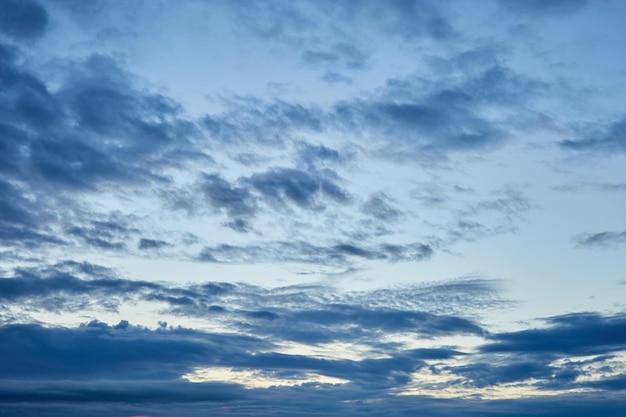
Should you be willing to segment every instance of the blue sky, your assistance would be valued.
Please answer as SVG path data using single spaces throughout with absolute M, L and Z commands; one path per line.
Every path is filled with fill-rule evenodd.
M 611 0 L 374 1 L 205 1 L 1 0 L 0 13 L 0 414 L 50 416 L 380 416 L 624 416 L 626 381 L 626 226 L 623 215 L 626 204 L 626 61 L 623 52 L 625 2 Z

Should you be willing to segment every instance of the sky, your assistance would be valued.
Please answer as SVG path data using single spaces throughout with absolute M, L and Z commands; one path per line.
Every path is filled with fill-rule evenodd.
M 0 416 L 108 416 L 131 417 L 263 416 L 626 416 L 626 115 L 625 2 L 618 0 L 314 0 L 0 0 Z

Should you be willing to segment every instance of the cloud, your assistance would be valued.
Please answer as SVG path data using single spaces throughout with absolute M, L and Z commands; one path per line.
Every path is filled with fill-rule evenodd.
M 248 183 L 272 205 L 283 206 L 287 200 L 301 208 L 314 209 L 319 205 L 316 204 L 319 196 L 337 203 L 347 204 L 350 200 L 349 193 L 336 184 L 337 175 L 332 170 L 324 170 L 320 172 L 308 172 L 287 168 L 275 168 L 263 173 L 254 174 L 244 181 Z
M 360 0 L 346 5 L 340 5 L 340 15 L 347 19 L 352 18 L 362 19 L 385 33 L 397 36 L 408 42 L 417 40 L 421 38 L 432 39 L 441 41 L 453 38 L 455 33 L 444 12 L 437 2 L 426 0 L 415 1 L 393 0 L 382 4 L 376 1 L 366 0 Z
M 90 220 L 84 225 L 75 225 L 67 227 L 65 231 L 69 237 L 78 237 L 84 244 L 93 246 L 99 249 L 122 251 L 126 249 L 126 242 L 130 236 L 139 232 L 139 230 L 128 225 L 128 219 L 124 219 L 121 213 L 114 213 L 104 220 Z
M 358 260 L 385 260 L 393 262 L 414 261 L 428 260 L 433 254 L 433 248 L 427 244 L 418 243 L 402 244 L 382 244 L 371 247 L 365 247 L 350 243 L 339 243 L 328 246 L 315 245 L 302 241 L 274 241 L 240 246 L 225 244 L 214 246 L 206 246 L 198 256 L 198 260 L 207 262 L 230 263 L 251 263 L 282 262 L 315 263 L 323 265 L 349 265 Z
M 161 240 L 142 238 L 141 238 L 138 243 L 138 248 L 141 250 L 148 250 L 157 249 L 165 247 L 171 246 L 171 244 L 165 241 Z
M 167 159 L 167 154 L 181 148 L 193 149 L 191 142 L 195 131 L 192 123 L 180 118 L 178 105 L 166 97 L 141 91 L 134 87 L 131 75 L 122 70 L 112 58 L 98 55 L 91 56 L 70 66 L 69 73 L 59 89 L 51 92 L 44 82 L 16 63 L 16 51 L 0 54 L 4 88 L 9 93 L 0 100 L 2 130 L 6 133 L 8 140 L 3 142 L 7 164 L 3 166 L 14 179 L 29 185 L 34 192 L 46 187 L 58 187 L 62 190 L 95 190 L 106 184 L 128 184 L 166 181 L 159 171 L 170 164 Z
M 357 48 L 353 45 L 345 43 L 337 43 L 328 50 L 305 50 L 302 54 L 302 60 L 309 65 L 327 65 L 331 68 L 343 67 L 347 69 L 362 69 L 367 65 L 368 57 L 367 53 Z
M 2 0 L 0 3 L 0 32 L 17 40 L 32 40 L 40 38 L 44 33 L 47 27 L 49 18 L 45 8 L 41 6 L 38 2 L 30 0 Z
M 615 122 L 600 132 L 596 132 L 592 137 L 577 139 L 568 139 L 559 142 L 560 147 L 567 150 L 582 152 L 590 152 L 609 155 L 617 153 L 622 153 L 626 151 L 626 118 Z
M 206 115 L 202 120 L 202 124 L 208 134 L 222 145 L 226 146 L 258 143 L 266 145 L 281 145 L 288 139 L 290 134 L 308 132 L 320 132 L 323 123 L 321 110 L 314 107 L 307 107 L 301 104 L 278 101 L 268 103 L 255 97 L 236 97 L 225 102 L 227 110 L 220 114 Z
M 499 298 L 496 281 L 479 278 L 474 278 L 372 291 L 354 292 L 339 296 L 334 288 L 322 286 L 291 286 L 270 290 L 247 284 L 234 284 L 215 282 L 178 286 L 146 281 L 123 279 L 113 270 L 88 263 L 67 261 L 47 266 L 14 269 L 10 275 L 0 278 L 0 300 L 7 305 L 60 312 L 80 309 L 87 311 L 100 305 L 115 309 L 124 303 L 132 304 L 139 300 L 166 303 L 174 314 L 183 316 L 200 317 L 222 313 L 222 320 L 259 319 L 263 326 L 271 324 L 264 319 L 271 318 L 289 322 L 289 317 L 302 313 L 301 319 L 314 320 L 319 312 L 321 320 L 325 314 L 336 318 L 337 326 L 348 322 L 361 323 L 363 327 L 374 326 L 379 313 L 381 323 L 388 322 L 390 326 L 412 326 L 417 329 L 421 322 L 435 334 L 437 326 L 444 325 L 466 327 L 468 331 L 478 331 L 470 322 L 446 322 L 448 316 L 459 316 L 480 310 L 498 308 L 509 303 Z M 289 323 L 284 323 L 285 328 L 290 328 Z M 317 325 L 324 328 L 320 320 Z M 306 316 L 307 311 L 313 315 Z
M 505 10 L 510 12 L 534 15 L 550 15 L 561 16 L 579 11 L 585 7 L 589 2 L 586 0 L 498 0 L 498 4 Z
M 371 196 L 362 206 L 362 211 L 376 219 L 385 222 L 395 222 L 402 215 L 401 211 L 390 204 L 391 199 L 385 193 L 379 193 Z
M 493 388 L 505 391 L 513 384 L 538 392 L 561 393 L 564 402 L 570 390 L 595 389 L 606 393 L 623 390 L 622 365 L 618 356 L 626 352 L 624 315 L 605 316 L 595 313 L 579 313 L 548 318 L 546 328 L 494 333 L 467 316 L 502 306 L 495 281 L 477 278 L 371 291 L 340 293 L 329 287 L 310 285 L 267 289 L 246 284 L 208 283 L 177 286 L 118 278 L 113 271 L 93 265 L 68 262 L 44 268 L 17 269 L 12 277 L 0 279 L 1 304 L 14 308 L 46 308 L 56 303 L 58 313 L 74 309 L 65 301 L 87 295 L 94 305 L 81 304 L 81 312 L 93 314 L 95 303 L 112 299 L 127 306 L 138 300 L 160 303 L 158 318 L 197 317 L 210 320 L 214 330 L 199 330 L 162 324 L 154 328 L 139 327 L 122 318 L 114 325 L 93 319 L 73 328 L 6 322 L 0 326 L 0 336 L 4 342 L 0 347 L 0 402 L 10 408 L 21 398 L 29 398 L 29 404 L 63 404 L 71 397 L 75 405 L 97 403 L 108 406 L 142 402 L 147 408 L 162 404 L 167 407 L 184 404 L 194 409 L 212 402 L 239 402 L 275 396 L 272 401 L 300 393 L 298 405 L 308 403 L 310 396 L 326 394 L 326 404 L 345 404 L 346 400 L 375 396 L 404 416 L 404 399 L 414 401 L 416 397 L 396 397 L 390 394 L 421 385 L 416 375 L 431 372 L 449 376 L 442 390 Z M 255 372 L 278 379 L 301 381 L 295 386 L 244 388 L 224 375 L 201 383 L 202 370 L 223 369 L 233 372 Z M 301 383 L 308 373 L 345 380 L 343 386 L 325 387 L 322 382 Z M 449 337 L 474 337 L 484 342 L 474 350 L 451 345 Z M 501 400 L 488 403 L 493 410 L 516 409 L 518 402 Z M 455 400 L 439 400 L 438 415 L 446 416 Z M 602 380 L 584 379 L 598 368 L 608 376 Z M 180 375 L 196 375 L 199 380 L 192 384 L 181 380 Z M 428 339 L 431 347 L 415 347 L 410 338 L 422 343 Z M 478 402 L 476 415 L 486 415 Z M 420 401 L 432 401 L 426 395 Z
M 354 158 L 354 153 L 342 151 L 341 152 L 323 144 L 315 145 L 304 142 L 296 143 L 297 151 L 296 163 L 308 171 L 314 171 L 318 170 L 322 167 L 335 166 L 342 166 L 346 164 Z
M 92 408 L 96 404 L 158 404 L 162 406 L 173 403 L 187 403 L 226 402 L 243 399 L 247 396 L 238 387 L 228 384 L 195 384 L 175 379 L 170 380 L 106 381 L 97 382 L 89 381 L 40 382 L 34 381 L 20 381 L 18 386 L 7 384 L 0 385 L 0 403 L 5 404 L 26 402 L 32 404 L 44 404 L 49 407 L 58 404 L 72 403 L 77 408 L 85 404 Z
M 493 342 L 482 347 L 480 351 L 494 353 L 526 353 L 564 355 L 570 354 L 581 355 L 593 355 L 604 354 L 626 349 L 626 317 L 622 315 L 605 316 L 595 313 L 575 313 L 561 316 L 556 316 L 546 320 L 551 327 L 543 329 L 536 329 L 505 333 L 495 334 L 490 337 Z
M 47 328 L 37 325 L 14 324 L 0 327 L 0 332 L 6 343 L 2 348 L 4 360 L 0 373 L 4 379 L 78 379 L 95 378 L 123 380 L 142 379 L 171 379 L 191 370 L 193 366 L 208 364 L 234 356 L 245 355 L 241 349 L 246 345 L 250 350 L 256 345 L 258 349 L 268 344 L 247 336 L 207 335 L 187 329 L 151 330 L 127 325 L 111 326 L 94 320 L 77 328 Z
M 331 85 L 336 84 L 348 84 L 346 85 L 352 84 L 352 79 L 342 74 L 337 72 L 332 71 L 324 74 L 321 79 L 325 82 Z
M 388 80 L 384 88 L 365 98 L 354 98 L 337 102 L 324 110 L 315 106 L 280 101 L 268 102 L 252 97 L 239 97 L 225 102 L 227 110 L 220 114 L 207 115 L 203 119 L 203 125 L 209 135 L 227 146 L 246 143 L 278 146 L 301 141 L 297 136 L 324 133 L 340 133 L 349 142 L 359 143 L 363 150 L 381 157 L 396 159 L 418 158 L 423 161 L 436 161 L 458 152 L 487 152 L 513 138 L 511 124 L 524 130 L 518 119 L 502 119 L 503 112 L 497 118 L 489 109 L 504 107 L 516 111 L 518 115 L 537 116 L 524 105 L 531 97 L 543 94 L 551 88 L 549 84 L 521 75 L 495 62 L 494 51 L 481 51 L 489 57 L 482 58 L 466 76 L 445 78 L 445 73 L 439 83 L 426 84 L 421 77 L 413 76 Z M 455 73 L 450 67 L 446 72 Z
M 582 234 L 574 238 L 577 247 L 596 248 L 601 248 L 614 247 L 624 243 L 626 243 L 626 231 L 620 232 L 607 232 L 591 233 Z
M 332 115 L 335 125 L 345 132 L 356 133 L 371 139 L 383 156 L 405 160 L 409 157 L 427 161 L 435 161 L 457 152 L 473 152 L 490 150 L 512 138 L 509 125 L 502 120 L 497 120 L 487 115 L 487 109 L 495 105 L 513 108 L 521 114 L 528 114 L 528 110 L 524 108 L 524 102 L 547 87 L 543 83 L 524 77 L 501 65 L 496 64 L 466 72 L 467 76 L 441 84 L 425 84 L 420 77 L 409 77 L 388 80 L 385 90 L 379 96 L 365 100 L 344 101 L 335 105 Z
M 209 204 L 216 210 L 225 210 L 229 217 L 237 219 L 249 217 L 253 216 L 257 210 L 256 203 L 256 199 L 248 189 L 241 187 L 233 187 L 225 180 L 217 174 L 213 174 L 209 175 L 205 174 L 203 178 L 202 188 Z

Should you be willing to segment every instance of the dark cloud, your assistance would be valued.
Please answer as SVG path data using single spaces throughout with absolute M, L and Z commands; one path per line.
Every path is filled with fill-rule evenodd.
M 161 240 L 142 238 L 141 238 L 138 243 L 138 248 L 142 250 L 149 250 L 162 248 L 166 247 L 171 246 L 171 244 L 165 241 Z
M 605 232 L 584 234 L 577 236 L 574 240 L 578 247 L 599 248 L 604 248 L 617 246 L 626 243 L 626 231 L 621 232 Z
M 389 309 L 366 309 L 359 307 L 338 304 L 331 306 L 324 310 L 309 310 L 289 314 L 274 324 L 281 332 L 289 329 L 288 334 L 295 336 L 297 340 L 307 343 L 314 343 L 338 341 L 353 341 L 365 340 L 371 343 L 377 332 L 401 332 L 405 331 L 414 332 L 424 337 L 435 337 L 445 335 L 463 334 L 470 335 L 481 335 L 485 332 L 480 326 L 468 320 L 450 316 L 442 316 L 421 312 L 408 311 Z M 289 324 L 298 323 L 297 327 Z
M 119 381 L 137 379 L 172 379 L 192 370 L 193 366 L 206 365 L 245 353 L 241 350 L 244 346 L 260 348 L 267 344 L 251 337 L 202 334 L 188 329 L 173 329 L 153 331 L 129 325 L 110 326 L 105 323 L 93 321 L 76 328 L 47 328 L 36 325 L 7 325 L 0 327 L 0 332 L 5 342 L 2 347 L 2 365 L 0 373 L 4 379 L 54 379 L 114 378 Z
M 327 159 L 333 155 L 329 149 L 323 147 L 315 151 L 318 155 L 310 155 L 313 151 L 305 147 L 310 167 L 309 171 L 287 168 L 275 168 L 246 177 L 240 177 L 232 184 L 217 174 L 204 174 L 200 185 L 208 203 L 215 211 L 224 211 L 231 221 L 224 224 L 237 232 L 248 232 L 253 229 L 251 220 L 267 208 L 271 210 L 282 209 L 290 210 L 294 207 L 309 210 L 323 210 L 327 201 L 342 204 L 347 204 L 352 200 L 348 192 L 337 184 L 339 178 L 335 172 L 326 168 L 319 170 L 313 169 L 314 159 Z
M 495 353 L 526 353 L 562 355 L 574 354 L 579 355 L 598 355 L 626 349 L 626 317 L 622 315 L 605 316 L 595 313 L 579 313 L 553 317 L 547 320 L 550 327 L 543 329 L 535 329 L 516 332 L 495 334 L 490 337 L 493 342 L 482 347 L 480 351 Z
M 349 342 L 360 341 L 367 344 L 378 344 L 380 332 L 412 332 L 428 338 L 457 334 L 483 335 L 485 331 L 476 322 L 458 315 L 471 311 L 474 305 L 479 308 L 498 306 L 490 284 L 469 281 L 373 292 L 353 293 L 345 297 L 335 296 L 331 288 L 294 286 L 270 290 L 243 284 L 210 283 L 176 287 L 147 281 L 127 280 L 117 277 L 113 271 L 93 265 L 67 262 L 44 268 L 16 269 L 12 277 L 0 278 L 0 300 L 4 305 L 31 311 L 48 311 L 59 312 L 101 310 L 118 311 L 121 305 L 134 304 L 139 301 L 166 303 L 167 309 L 162 311 L 181 317 L 215 318 L 233 330 L 248 334 L 262 334 L 265 338 L 279 342 L 286 340 L 307 343 Z M 459 304 L 458 309 L 450 302 L 442 312 L 433 313 L 428 311 L 439 310 L 440 300 L 453 298 Z M 109 328 L 110 326 L 93 321 L 90 326 Z M 115 329 L 128 328 L 128 322 L 122 321 Z M 420 359 L 431 354 L 425 351 L 419 354 Z
M 44 404 L 49 407 L 56 404 L 71 403 L 77 408 L 85 404 L 89 406 L 108 404 L 155 404 L 164 405 L 174 403 L 196 403 L 200 406 L 206 402 L 225 402 L 243 399 L 247 396 L 242 389 L 231 384 L 196 384 L 182 381 L 178 379 L 166 380 L 104 381 L 100 382 L 88 381 L 39 382 L 33 381 L 21 381 L 16 385 L 6 384 L 0 385 L 0 404 L 15 403 Z
M 597 132 L 591 137 L 576 139 L 563 140 L 558 144 L 564 149 L 582 152 L 595 152 L 608 155 L 626 152 L 626 118 L 615 122 L 603 131 Z
M 139 234 L 141 232 L 134 225 L 136 219 L 132 216 L 125 215 L 120 212 L 113 212 L 106 215 L 98 215 L 94 213 L 88 213 L 83 216 L 88 218 L 80 222 L 74 221 L 67 225 L 64 230 L 68 239 L 75 238 L 79 240 L 82 244 L 81 246 L 87 245 L 100 249 L 118 251 L 123 251 L 127 249 L 126 242 L 130 240 L 132 236 Z
M 232 218 L 238 219 L 243 222 L 242 217 L 244 218 L 253 216 L 257 212 L 256 199 L 247 188 L 239 187 L 234 187 L 220 176 L 216 174 L 207 175 L 205 174 L 203 178 L 202 188 L 209 204 L 216 210 L 224 210 Z M 240 226 L 245 226 L 242 222 Z
M 383 151 L 383 155 L 398 158 L 416 157 L 422 160 L 436 160 L 454 152 L 472 152 L 489 150 L 511 138 L 508 128 L 486 116 L 484 110 L 496 105 L 514 108 L 522 114 L 529 112 L 522 105 L 528 98 L 545 90 L 546 86 L 539 82 L 523 77 L 500 65 L 492 65 L 475 71 L 468 71 L 466 77 L 460 81 L 452 81 L 444 86 L 423 85 L 423 80 L 410 78 L 389 80 L 385 90 L 379 99 L 345 101 L 334 106 L 332 117 L 336 126 L 348 132 L 361 134 L 371 138 Z
M 15 304 L 27 309 L 51 311 L 55 312 L 84 310 L 91 308 L 101 308 L 107 310 L 116 311 L 123 300 L 129 301 L 147 292 L 158 291 L 161 287 L 157 284 L 147 282 L 123 280 L 118 278 L 110 271 L 88 264 L 77 264 L 72 262 L 42 269 L 17 269 L 14 277 L 0 278 L 1 300 L 7 304 Z
M 23 191 L 14 185 L 8 182 L 0 180 L 0 214 L 1 222 L 4 223 L 18 225 L 31 225 L 34 221 L 31 214 L 33 203 L 26 198 L 25 197 Z
M 70 73 L 58 91 L 49 91 L 44 82 L 16 64 L 14 59 L 4 53 L 0 68 L 8 76 L 2 77 L 5 90 L 12 93 L 4 95 L 0 101 L 0 129 L 4 134 L 3 145 L 7 164 L 2 166 L 17 180 L 24 181 L 37 191 L 37 187 L 55 187 L 94 190 L 107 183 L 131 183 L 152 181 L 163 182 L 159 169 L 169 165 L 166 155 L 180 146 L 194 149 L 190 141 L 194 133 L 193 125 L 179 117 L 179 106 L 163 96 L 146 93 L 134 87 L 131 75 L 125 72 L 110 57 L 92 56 L 72 66 Z
M 577 394 L 504 400 L 485 401 L 461 399 L 439 399 L 411 396 L 395 396 L 391 398 L 371 390 L 365 392 L 335 386 L 328 388 L 320 387 L 312 390 L 308 387 L 274 388 L 270 394 L 254 395 L 250 392 L 245 392 L 242 401 L 216 402 L 212 401 L 193 403 L 182 401 L 178 403 L 157 402 L 117 403 L 113 402 L 79 403 L 71 405 L 60 403 L 4 403 L 3 408 L 10 415 L 35 415 L 45 417 L 75 417 L 87 415 L 101 417 L 116 415 L 127 415 L 165 417 L 174 415 L 185 417 L 201 417 L 210 414 L 218 415 L 225 413 L 234 417 L 242 417 L 257 414 L 275 417 L 300 417 L 308 415 L 338 417 L 353 415 L 372 417 L 383 415 L 394 417 L 409 417 L 417 414 L 426 417 L 445 417 L 462 415 L 469 417 L 495 417 L 505 415 L 513 417 L 582 417 L 593 415 L 612 417 L 621 417 L 626 409 L 619 395 Z M 204 384 L 173 384 L 172 391 L 177 393 L 185 389 L 192 391 L 188 397 L 200 397 L 199 391 L 205 390 Z M 215 384 L 209 387 L 221 394 L 223 387 Z M 159 388 L 159 384 L 146 384 L 147 388 Z M 130 389 L 128 385 L 120 385 L 121 388 Z
M 527 381 L 537 390 L 567 390 L 584 387 L 610 392 L 623 390 L 623 380 L 611 363 L 615 353 L 626 350 L 626 321 L 622 315 L 604 316 L 591 312 L 547 318 L 548 327 L 505 333 L 490 333 L 475 321 L 459 315 L 434 313 L 417 309 L 420 304 L 436 310 L 444 299 L 449 309 L 456 299 L 464 311 L 493 307 L 494 284 L 477 278 L 412 287 L 340 294 L 321 286 L 296 286 L 266 289 L 245 284 L 209 283 L 175 287 L 117 278 L 111 270 L 93 265 L 67 262 L 42 269 L 16 270 L 13 277 L 0 279 L 0 291 L 5 305 L 23 306 L 42 298 L 57 299 L 65 293 L 75 299 L 86 293 L 94 300 L 125 297 L 124 303 L 139 299 L 168 303 L 170 314 L 212 318 L 230 330 L 226 333 L 201 331 L 161 324 L 155 329 L 137 326 L 124 319 L 115 324 L 92 320 L 74 328 L 44 326 L 33 324 L 5 324 L 0 327 L 0 336 L 4 342 L 0 347 L 0 401 L 9 408 L 26 398 L 30 404 L 61 404 L 70 399 L 73 404 L 114 404 L 144 403 L 147 407 L 177 403 L 195 407 L 199 404 L 257 398 L 258 389 L 243 390 L 239 385 L 213 382 L 190 384 L 178 378 L 198 368 L 217 366 L 240 370 L 253 370 L 280 378 L 300 378 L 309 373 L 345 379 L 350 382 L 342 387 L 334 387 L 329 402 L 378 395 L 390 405 L 388 395 L 412 383 L 412 373 L 425 368 L 455 376 L 448 383 L 452 387 L 492 387 Z M 295 342 L 314 347 L 334 342 L 353 343 L 369 347 L 378 357 L 369 357 L 366 352 L 361 359 L 326 358 L 314 355 L 280 353 L 280 345 Z M 443 336 L 464 335 L 484 338 L 486 343 L 473 353 L 451 346 L 411 349 L 386 339 L 385 335 L 398 333 L 414 335 L 434 341 Z M 322 385 L 314 383 L 295 387 L 270 388 L 265 395 L 313 395 L 330 392 Z M 578 377 L 586 375 L 588 366 L 603 366 L 614 375 L 599 381 L 580 382 Z M 490 407 L 505 410 L 514 403 L 493 402 Z M 453 358 L 463 358 L 463 364 L 449 363 Z
M 328 169 L 320 172 L 307 172 L 295 169 L 283 168 L 275 168 L 263 173 L 254 174 L 245 180 L 252 188 L 263 196 L 270 204 L 282 206 L 288 201 L 302 208 L 314 209 L 319 206 L 318 201 L 320 197 L 339 203 L 347 203 L 351 200 L 349 193 L 336 184 L 336 174 Z
M 30 0 L 0 0 L 0 32 L 18 40 L 29 40 L 36 39 L 42 36 L 45 31 L 48 24 L 48 15 L 45 9 L 38 2 Z
M 99 249 L 122 250 L 128 247 L 128 240 L 139 231 L 134 227 L 91 210 L 82 198 L 101 191 L 119 195 L 140 184 L 144 185 L 142 192 L 147 193 L 153 185 L 167 188 L 172 180 L 162 172 L 174 166 L 179 167 L 193 161 L 200 152 L 193 143 L 198 134 L 194 125 L 182 116 L 180 106 L 164 96 L 151 93 L 137 86 L 138 80 L 118 66 L 115 60 L 109 57 L 96 55 L 64 65 L 66 71 L 53 90 L 22 63 L 20 49 L 0 45 L 0 83 L 5 94 L 0 97 L 0 171 L 3 175 L 0 200 L 0 231 L 17 247 L 53 248 L 55 244 L 92 246 Z M 185 152 L 185 158 L 171 158 Z
M 297 143 L 297 162 L 309 171 L 314 171 L 324 166 L 331 165 L 343 165 L 352 159 L 355 156 L 351 153 L 340 152 L 322 144 L 317 145 L 313 145 L 309 143 Z
M 470 380 L 472 385 L 479 388 L 501 384 L 522 381 L 532 378 L 538 379 L 542 379 L 549 375 L 554 374 L 554 369 L 540 362 L 534 361 L 518 361 L 499 366 L 488 363 L 484 363 L 480 362 L 462 366 L 446 368 L 455 374 L 461 376 Z

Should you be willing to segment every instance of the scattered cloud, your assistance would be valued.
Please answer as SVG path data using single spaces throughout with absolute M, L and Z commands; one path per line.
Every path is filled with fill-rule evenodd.
M 563 149 L 581 152 L 591 152 L 610 155 L 626 151 L 626 120 L 619 120 L 610 125 L 603 132 L 597 132 L 590 137 L 586 137 L 578 139 L 568 139 L 558 143 Z
M 624 243 L 626 243 L 626 231 L 620 232 L 608 232 L 590 233 L 579 235 L 574 238 L 577 247 L 590 248 L 603 248 L 614 247 Z

